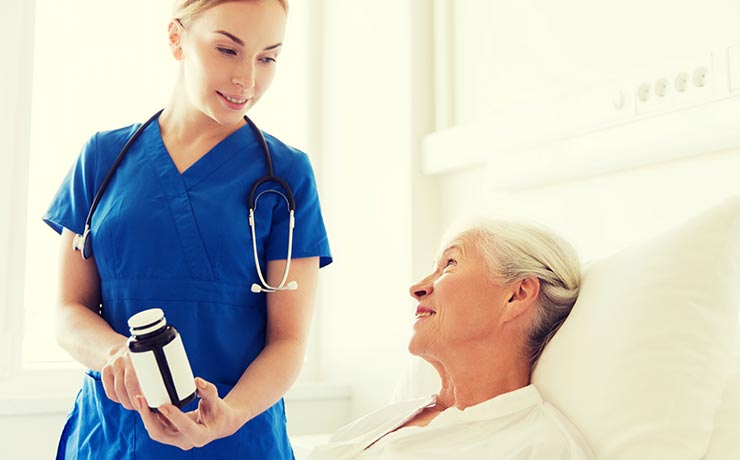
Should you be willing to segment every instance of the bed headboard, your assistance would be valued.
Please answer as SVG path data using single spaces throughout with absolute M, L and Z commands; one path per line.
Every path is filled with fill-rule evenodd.
M 591 273 L 583 280 L 587 294 L 597 297 L 596 306 L 579 305 L 543 355 L 541 372 L 534 377 L 544 396 L 584 428 L 601 459 L 661 458 L 672 445 L 669 457 L 690 460 L 725 458 L 728 449 L 740 449 L 731 439 L 740 439 L 740 421 L 736 417 L 739 394 L 727 385 L 728 364 L 740 300 L 740 255 L 723 242 L 740 239 L 740 218 L 720 222 L 712 210 L 727 200 L 732 201 L 730 216 L 740 216 L 740 146 L 716 150 L 699 142 L 694 154 L 667 155 L 655 161 L 623 162 L 613 158 L 600 169 L 581 174 L 548 173 L 547 168 L 559 160 L 561 142 L 541 143 L 535 153 L 526 149 L 505 151 L 505 157 L 489 152 L 461 167 L 436 172 L 441 189 L 443 225 L 473 213 L 535 221 L 553 229 L 573 243 Z M 671 397 L 660 399 L 660 388 L 646 383 L 642 392 L 639 377 L 628 372 L 607 376 L 610 370 L 630 369 L 629 362 L 654 359 L 667 344 L 667 368 L 662 377 L 684 375 L 682 383 L 702 382 L 695 386 L 687 384 L 665 386 Z M 582 411 L 578 400 L 588 400 L 590 408 L 598 408 L 602 397 L 625 401 L 645 399 L 643 406 L 659 410 L 653 424 L 648 415 L 631 413 L 620 419 L 615 412 L 608 434 L 595 425 L 588 408 Z M 450 137 L 461 135 L 460 144 L 478 138 L 467 129 L 457 129 L 428 137 L 426 148 L 445 137 L 443 144 L 454 145 Z M 644 440 L 637 441 L 614 427 L 631 416 L 642 421 Z M 562 396 L 579 381 L 566 376 L 582 375 L 591 386 L 579 389 L 580 397 Z M 614 147 L 591 143 L 590 148 L 593 156 L 613 155 Z M 416 362 L 408 375 L 423 380 L 433 374 Z M 675 146 L 678 140 L 646 136 L 644 143 L 666 143 L 657 147 Z M 613 382 L 627 393 L 616 396 L 604 393 L 604 383 Z M 682 230 L 695 215 L 711 216 L 688 230 Z M 613 332 L 613 344 L 599 340 Z M 532 177 L 505 178 L 507 173 Z M 695 406 L 685 405 L 687 401 L 703 401 Z M 661 379 L 649 377 L 646 382 L 657 383 Z M 704 267 L 721 259 L 722 265 Z M 577 349 L 601 351 L 579 353 Z M 719 291 L 728 295 L 712 298 Z M 725 258 L 732 249 L 735 258 Z M 651 327 L 640 330 L 640 323 Z M 736 371 L 730 378 L 737 382 Z

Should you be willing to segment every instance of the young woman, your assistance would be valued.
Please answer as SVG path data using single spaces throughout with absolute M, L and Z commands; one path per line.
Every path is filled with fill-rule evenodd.
M 147 123 L 95 134 L 85 145 L 43 219 L 62 236 L 61 280 L 57 316 L 59 344 L 89 370 L 62 433 L 57 458 L 94 459 L 156 459 L 201 458 L 288 459 L 293 457 L 287 437 L 282 397 L 297 376 L 303 359 L 312 312 L 318 268 L 332 262 L 311 165 L 306 155 L 267 135 L 263 136 L 244 116 L 271 85 L 284 35 L 288 5 L 282 0 L 177 0 L 168 31 L 172 57 L 179 62 L 179 71 L 170 103 Z M 163 309 L 167 320 L 179 330 L 195 376 L 199 400 L 181 409 L 169 404 L 150 410 L 140 388 L 127 346 L 129 316 L 154 306 Z M 255 195 L 254 230 L 250 230 L 248 204 Z M 287 205 L 294 198 L 295 233 L 289 231 L 293 217 Z M 129 146 L 119 163 L 115 161 L 128 141 Z M 265 175 L 279 178 L 259 182 Z

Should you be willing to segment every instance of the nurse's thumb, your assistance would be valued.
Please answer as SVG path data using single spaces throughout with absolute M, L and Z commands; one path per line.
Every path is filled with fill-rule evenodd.
M 202 399 L 209 400 L 218 398 L 218 393 L 217 389 L 215 385 L 199 377 L 195 377 L 195 382 L 197 389 L 198 396 Z

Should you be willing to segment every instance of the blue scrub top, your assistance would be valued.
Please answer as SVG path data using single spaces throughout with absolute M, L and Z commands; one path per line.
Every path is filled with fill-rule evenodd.
M 267 174 L 260 140 L 248 124 L 230 135 L 185 171 L 180 174 L 164 146 L 157 120 L 148 125 L 131 147 L 112 178 L 94 214 L 91 225 L 92 245 L 101 281 L 102 316 L 118 334 L 129 335 L 127 319 L 136 312 L 153 307 L 163 308 L 168 322 L 180 331 L 194 374 L 214 383 L 223 398 L 265 346 L 266 322 L 266 294 L 251 293 L 252 282 L 258 282 L 248 222 L 247 197 L 254 181 Z M 245 424 L 236 434 L 189 451 L 151 441 L 137 413 L 107 399 L 98 372 L 88 371 L 62 433 L 57 458 L 80 459 L 293 459 L 293 453 L 287 437 L 283 400 Z M 64 228 L 81 234 L 92 200 L 121 148 L 140 125 L 134 125 L 117 130 L 97 133 L 87 142 L 52 202 L 43 220 L 59 233 Z M 320 267 L 332 261 L 311 164 L 307 155 L 266 134 L 275 173 L 290 184 L 296 201 L 293 258 L 320 257 Z M 261 196 L 255 210 L 257 247 L 263 273 L 268 260 L 286 259 L 289 215 L 284 199 L 272 192 Z M 268 182 L 258 189 L 280 189 Z M 195 410 L 197 402 L 183 410 Z

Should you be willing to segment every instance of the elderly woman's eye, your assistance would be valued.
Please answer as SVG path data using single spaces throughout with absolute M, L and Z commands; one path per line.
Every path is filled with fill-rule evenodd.
M 446 260 L 445 264 L 445 268 L 456 265 L 457 263 L 457 261 L 451 258 L 450 258 Z

